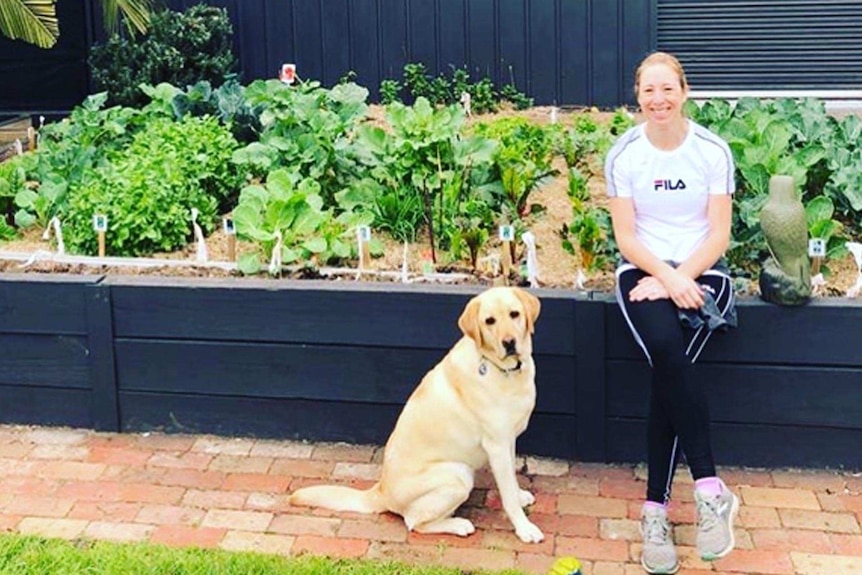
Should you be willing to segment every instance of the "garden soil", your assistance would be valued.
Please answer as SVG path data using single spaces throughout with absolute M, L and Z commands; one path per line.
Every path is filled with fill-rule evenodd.
M 559 174 L 531 193 L 529 203 L 543 208 L 527 218 L 524 226 L 535 234 L 539 269 L 538 280 L 540 287 L 575 290 L 610 291 L 614 281 L 612 272 L 602 272 L 579 278 L 580 258 L 564 250 L 560 231 L 571 222 L 573 214 L 569 197 L 565 162 L 558 156 L 553 165 Z M 195 267 L 196 247 L 191 243 L 185 249 L 170 253 L 154 254 L 154 258 L 189 261 L 189 266 L 129 267 L 96 266 L 36 261 L 27 265 L 20 261 L 0 260 L 0 272 L 59 273 L 174 276 L 183 277 L 230 277 L 239 273 L 216 268 Z M 422 237 L 408 247 L 383 237 L 384 255 L 371 261 L 369 269 L 381 272 L 401 272 L 406 258 L 408 270 L 416 275 L 429 268 L 430 246 L 426 238 Z M 831 274 L 826 278 L 826 285 L 819 288 L 816 295 L 823 297 L 843 296 L 856 281 L 859 271 L 851 254 L 842 259 L 828 262 Z M 480 271 L 472 270 L 466 262 L 440 262 L 435 269 L 441 273 L 438 281 L 446 281 L 445 272 L 454 274 L 453 283 L 472 283 L 499 286 L 503 280 L 480 265 Z M 38 251 L 57 251 L 53 241 L 42 240 L 42 230 L 32 230 L 19 239 L 0 244 L 0 252 L 31 254 Z M 539 123 L 550 121 L 551 107 L 538 107 L 518 112 L 507 110 L 467 121 L 488 121 L 500 116 L 513 115 L 525 116 Z M 220 229 L 207 238 L 208 260 L 213 261 L 228 261 L 226 236 Z M 606 202 L 605 181 L 599 170 L 588 181 L 592 201 L 600 205 Z M 388 279 L 372 273 L 356 275 L 346 272 L 325 276 L 350 281 L 397 281 L 396 274 L 388 274 Z M 321 274 L 307 268 L 299 268 L 284 273 L 282 278 L 321 278 Z M 740 281 L 737 287 L 742 295 L 757 295 L 756 283 Z M 500 243 L 492 238 L 482 255 L 500 254 Z M 371 107 L 371 121 L 380 122 L 383 116 L 380 107 Z M 526 257 L 524 243 L 516 245 L 516 262 Z M 238 254 L 254 249 L 251 245 L 239 241 L 236 250 Z M 558 113 L 559 122 L 567 123 L 574 110 Z M 510 283 L 527 283 L 514 272 Z M 609 118 L 611 113 L 592 111 L 601 119 Z

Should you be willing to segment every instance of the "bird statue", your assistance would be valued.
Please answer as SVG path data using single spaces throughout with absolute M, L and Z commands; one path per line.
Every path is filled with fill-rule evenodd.
M 760 213 L 760 223 L 771 257 L 763 264 L 759 279 L 761 297 L 766 301 L 780 305 L 790 306 L 801 305 L 807 302 L 811 294 L 810 263 L 808 257 L 808 231 L 806 215 L 803 204 L 797 196 L 793 179 L 789 176 L 777 175 L 771 177 L 769 183 L 769 196 Z

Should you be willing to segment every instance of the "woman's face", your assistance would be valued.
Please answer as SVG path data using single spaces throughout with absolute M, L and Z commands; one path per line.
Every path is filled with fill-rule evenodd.
M 643 69 L 639 81 L 637 99 L 642 112 L 645 116 L 647 121 L 657 124 L 666 124 L 679 120 L 682 116 L 682 108 L 687 98 L 687 92 L 682 88 L 680 78 L 671 66 L 661 63 L 655 63 Z

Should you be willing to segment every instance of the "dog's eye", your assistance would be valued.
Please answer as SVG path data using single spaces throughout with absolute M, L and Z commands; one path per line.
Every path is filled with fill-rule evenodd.
M 489 317 L 485 319 L 485 324 L 490 326 L 491 325 L 495 324 L 496 321 L 494 317 Z
M 520 312 L 516 311 L 511 311 L 510 314 L 509 314 L 512 319 L 516 319 L 520 316 Z

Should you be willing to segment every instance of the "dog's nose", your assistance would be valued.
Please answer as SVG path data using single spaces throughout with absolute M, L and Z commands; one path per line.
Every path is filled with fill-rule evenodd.
M 515 355 L 517 352 L 516 347 L 516 343 L 515 339 L 507 339 L 502 341 L 503 346 L 508 356 L 509 355 Z

